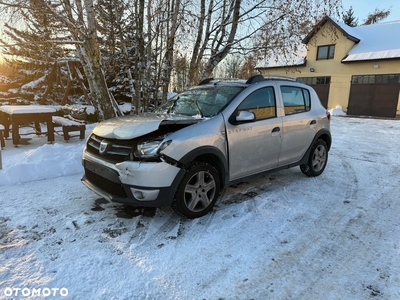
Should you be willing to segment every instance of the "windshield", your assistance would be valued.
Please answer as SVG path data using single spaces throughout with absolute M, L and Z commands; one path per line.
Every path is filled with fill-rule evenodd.
M 199 86 L 183 92 L 175 96 L 157 108 L 154 112 L 157 113 L 165 113 L 189 115 L 191 116 L 198 115 L 202 117 L 210 117 L 215 115 L 221 111 L 239 92 L 243 90 L 243 87 L 239 86 L 222 86 L 214 85 L 212 86 L 209 85 L 205 86 Z

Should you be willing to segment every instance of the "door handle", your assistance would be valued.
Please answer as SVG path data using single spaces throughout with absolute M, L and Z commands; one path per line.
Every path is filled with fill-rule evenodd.
M 310 125 L 315 125 L 317 123 L 316 120 L 312 120 L 310 123 Z
M 272 133 L 279 132 L 280 132 L 280 127 L 275 127 L 274 129 L 273 127 Z

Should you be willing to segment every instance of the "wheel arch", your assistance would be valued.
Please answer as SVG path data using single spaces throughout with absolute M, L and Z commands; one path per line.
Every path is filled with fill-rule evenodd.
M 324 140 L 328 147 L 328 151 L 329 151 L 332 143 L 332 140 L 330 132 L 327 130 L 321 130 L 319 136 L 318 134 L 314 140 L 313 139 L 313 144 L 316 140 L 320 139 Z
M 332 142 L 332 140 L 330 131 L 326 129 L 320 129 L 322 130 L 318 131 L 309 147 L 301 160 L 300 159 L 299 165 L 307 163 L 312 147 L 316 141 L 320 139 L 324 140 L 327 145 L 329 152 Z
M 213 166 L 217 169 L 219 177 L 221 189 L 226 186 L 229 178 L 228 173 L 228 163 L 226 158 L 224 154 L 218 148 L 210 146 L 204 146 L 193 150 L 185 155 L 185 156 L 181 158 L 179 162 L 183 164 L 185 167 L 194 161 L 197 161 L 207 163 Z

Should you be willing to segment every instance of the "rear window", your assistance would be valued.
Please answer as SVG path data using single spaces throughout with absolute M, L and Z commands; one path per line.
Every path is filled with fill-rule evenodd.
M 311 107 L 310 102 L 310 92 L 306 89 L 297 87 L 289 86 L 282 86 L 281 89 L 284 105 L 285 115 L 289 115 L 304 112 L 309 111 Z

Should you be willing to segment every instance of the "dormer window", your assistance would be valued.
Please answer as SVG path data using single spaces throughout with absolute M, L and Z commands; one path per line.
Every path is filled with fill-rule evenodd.
M 334 57 L 335 45 L 328 45 L 324 46 L 318 46 L 317 55 L 317 60 L 322 60 L 333 59 Z

